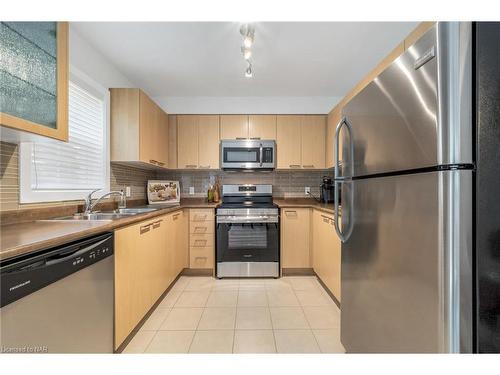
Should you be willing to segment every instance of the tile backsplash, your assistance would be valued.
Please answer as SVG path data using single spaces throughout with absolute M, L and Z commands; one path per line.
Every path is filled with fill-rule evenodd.
M 219 178 L 222 184 L 237 184 L 242 183 L 273 184 L 273 194 L 277 197 L 306 197 L 304 190 L 306 186 L 310 187 L 312 195 L 319 196 L 319 187 L 323 175 L 332 175 L 332 170 L 302 171 L 281 171 L 245 173 L 241 172 L 229 172 L 217 170 L 211 171 L 194 171 L 180 170 L 160 172 L 119 164 L 112 163 L 110 171 L 110 186 L 112 190 L 125 189 L 126 185 L 131 187 L 131 199 L 146 199 L 146 184 L 149 179 L 157 179 L 180 180 L 181 190 L 181 197 L 204 197 L 209 185 L 214 183 L 216 178 Z M 16 210 L 31 208 L 73 205 L 82 201 L 68 201 L 21 204 L 19 200 L 19 168 L 18 145 L 0 142 L 0 211 Z M 195 195 L 189 195 L 189 187 L 194 187 Z
M 262 184 L 269 184 L 273 185 L 273 195 L 277 197 L 306 197 L 305 191 L 305 187 L 310 187 L 312 195 L 319 197 L 319 187 L 324 175 L 332 176 L 332 170 L 300 171 L 288 171 L 254 172 L 250 173 L 240 172 L 230 172 L 216 170 L 212 171 L 169 171 L 165 173 L 158 173 L 157 178 L 161 179 L 176 180 L 180 181 L 181 189 L 181 197 L 198 197 L 205 196 L 208 186 L 214 183 L 218 177 L 222 184 L 239 184 L 243 183 Z M 194 187 L 195 195 L 189 195 L 189 187 Z

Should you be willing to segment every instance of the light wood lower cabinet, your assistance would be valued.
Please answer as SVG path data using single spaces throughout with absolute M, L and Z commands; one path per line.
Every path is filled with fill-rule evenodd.
M 192 269 L 214 269 L 215 248 L 214 213 L 214 209 L 191 209 L 189 215 L 190 219 L 189 230 L 189 252 L 190 258 L 189 267 Z
M 281 264 L 282 268 L 311 268 L 310 245 L 310 208 L 283 208 L 281 211 Z
M 330 215 L 318 210 L 313 210 L 312 219 L 312 249 L 313 267 L 315 272 L 337 299 L 340 303 L 341 297 L 341 243 L 335 232 L 333 215 Z
M 115 231 L 115 348 L 118 348 L 177 276 L 188 264 L 187 220 L 183 211 L 178 211 L 120 229 Z

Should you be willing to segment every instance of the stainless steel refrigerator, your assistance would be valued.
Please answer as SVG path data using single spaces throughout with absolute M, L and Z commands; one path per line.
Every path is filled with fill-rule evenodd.
M 491 290 L 500 290 L 500 276 L 490 282 L 494 285 L 483 289 L 485 297 L 481 303 L 480 294 L 481 262 L 498 276 L 500 251 L 496 250 L 496 264 L 479 257 L 481 251 L 491 256 L 493 243 L 500 249 L 500 207 L 500 182 L 489 183 L 488 179 L 499 181 L 500 147 L 500 121 L 499 26 L 495 23 L 489 40 L 479 32 L 487 24 L 439 22 L 349 102 L 343 110 L 343 120 L 338 124 L 335 140 L 335 167 L 336 205 L 341 201 L 342 212 L 336 223 L 336 230 L 342 242 L 341 293 L 341 341 L 348 352 L 405 352 L 409 353 L 481 351 L 481 342 L 491 350 L 499 343 L 500 309 L 498 302 L 490 301 Z M 498 236 L 482 247 L 478 246 L 481 219 Z M 494 305 L 487 318 L 489 326 L 481 335 L 481 304 Z M 478 211 L 480 198 L 489 199 L 491 216 L 486 207 Z M 480 77 L 489 69 L 488 81 L 481 92 Z M 485 113 L 492 113 L 493 122 L 484 122 Z M 489 152 L 488 156 L 481 154 L 481 140 Z M 478 183 L 481 169 L 484 173 L 483 184 Z M 489 105 L 479 105 L 487 97 Z M 480 187 L 487 192 L 479 196 Z M 485 56 L 480 56 L 481 47 Z

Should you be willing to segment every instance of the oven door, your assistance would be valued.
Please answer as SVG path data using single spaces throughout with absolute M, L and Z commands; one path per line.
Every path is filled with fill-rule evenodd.
M 242 277 L 246 276 L 251 277 L 279 277 L 279 222 L 273 223 L 264 223 L 217 223 L 217 277 Z

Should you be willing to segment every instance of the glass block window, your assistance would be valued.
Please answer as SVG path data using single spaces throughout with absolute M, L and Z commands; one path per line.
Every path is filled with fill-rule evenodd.
M 14 116 L 56 129 L 57 111 L 57 22 L 0 22 L 0 111 Z

